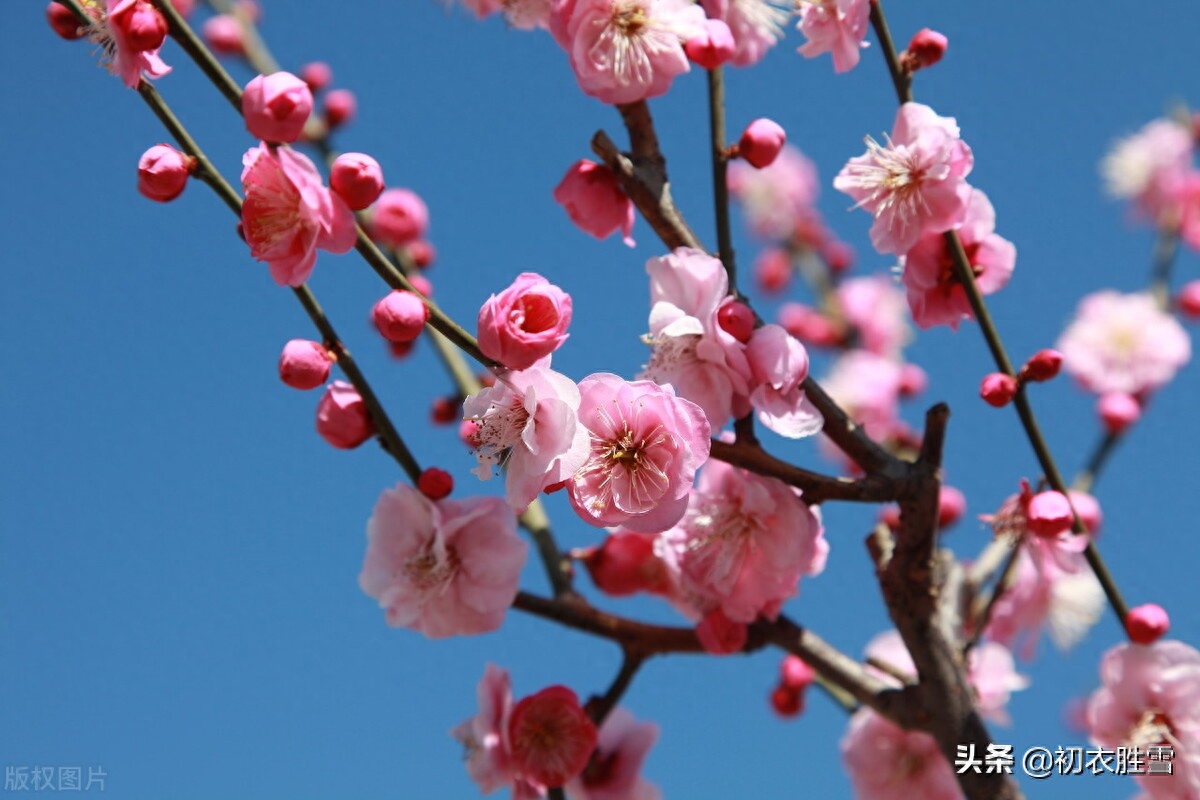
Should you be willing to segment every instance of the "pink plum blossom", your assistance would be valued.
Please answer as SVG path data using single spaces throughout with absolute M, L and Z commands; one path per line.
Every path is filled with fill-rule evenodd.
M 851 196 L 859 207 L 873 214 L 875 219 L 870 231 L 872 243 L 878 252 L 904 255 L 926 234 L 939 233 L 959 227 L 966 214 L 971 188 L 964 179 L 974 165 L 971 150 L 959 137 L 959 129 L 953 118 L 940 117 L 928 106 L 907 101 L 898 109 L 892 134 L 884 147 L 871 137 L 866 137 L 867 151 L 864 155 L 851 159 L 834 180 L 834 187 Z
M 567 331 L 572 318 L 572 301 L 569 294 L 537 273 L 521 273 L 510 286 L 497 295 L 490 296 L 480 309 L 478 316 L 478 342 L 482 353 L 507 367 L 517 370 L 527 369 L 557 349 L 569 337 Z
M 740 203 L 752 230 L 761 237 L 772 239 L 782 239 L 789 236 L 800 220 L 808 220 L 816 214 L 814 206 L 819 193 L 818 175 L 815 165 L 795 147 L 786 144 L 771 165 L 759 170 L 739 161 L 733 161 L 728 165 L 727 180 L 730 192 Z
M 549 368 L 548 358 L 524 370 L 500 372 L 495 384 L 466 399 L 463 408 L 464 417 L 477 423 L 474 439 L 478 467 L 473 472 L 483 480 L 490 479 L 497 464 L 506 466 L 506 500 L 516 511 L 523 511 L 544 488 L 568 479 L 581 467 L 588 456 L 590 446 L 587 430 L 576 421 L 581 396 L 574 382 Z
M 902 365 L 894 360 L 865 350 L 857 349 L 846 353 L 835 361 L 829 374 L 819 383 L 826 391 L 869 435 L 878 440 L 887 439 L 899 425 L 899 402 L 902 379 Z
M 608 167 L 583 158 L 570 167 L 560 182 L 553 191 L 554 200 L 564 207 L 572 221 L 586 232 L 601 240 L 620 229 L 625 244 L 631 247 L 636 244 L 631 236 L 635 215 L 633 203 L 620 187 L 615 175 Z
M 599 730 L 596 747 L 590 762 L 580 775 L 564 786 L 568 800 L 661 800 L 662 795 L 659 789 L 640 775 L 645 757 L 658 738 L 659 728 L 653 723 L 636 721 L 632 714 L 619 706 L 607 716 Z
M 451 735 L 464 745 L 467 772 L 472 780 L 479 785 L 480 793 L 487 795 L 507 786 L 511 789 L 513 800 L 534 800 L 545 796 L 545 788 L 517 772 L 513 764 L 509 735 L 509 726 L 513 705 L 510 676 L 507 671 L 489 663 L 477 689 L 479 711 L 475 716 L 461 723 L 451 731 Z
M 724 20 L 732 33 L 736 47 L 730 63 L 740 67 L 749 66 L 759 62 L 765 55 L 784 35 L 784 26 L 789 20 L 788 4 L 780 0 L 699 0 L 709 18 Z
M 1109 748 L 1139 748 L 1144 757 L 1151 748 L 1166 746 L 1173 749 L 1170 774 L 1135 774 L 1134 779 L 1150 800 L 1193 800 L 1200 796 L 1200 652 L 1180 641 L 1161 640 L 1150 646 L 1122 643 L 1107 652 L 1100 664 L 1101 687 L 1089 698 L 1087 720 L 1091 739 L 1097 745 Z M 1150 772 L 1153 756 L 1149 756 L 1144 766 Z
M 852 325 L 858 334 L 857 343 L 859 347 L 876 354 L 897 359 L 912 335 L 907 319 L 905 299 L 892 278 L 885 275 L 873 275 L 843 280 L 837 287 L 837 298 L 846 321 Z
M 804 394 L 803 383 L 808 375 L 808 355 L 802 344 L 779 325 L 769 324 L 756 329 L 746 348 L 746 356 L 753 380 L 750 401 L 760 422 L 769 429 L 788 438 L 802 438 L 820 433 L 824 419 Z
M 810 59 L 827 52 L 831 53 L 836 73 L 843 73 L 855 67 L 860 60 L 860 50 L 868 45 L 863 41 L 869 22 L 870 0 L 803 0 L 800 4 L 800 21 L 797 27 L 807 38 L 807 42 L 798 49 L 801 55 Z
M 105 0 L 105 15 L 89 30 L 89 38 L 98 43 L 104 54 L 104 61 L 111 72 L 119 77 L 127 87 L 136 88 L 143 72 L 150 78 L 161 78 L 173 70 L 160 58 L 159 52 L 167 34 L 167 24 L 160 11 L 148 0 Z
M 579 421 L 589 431 L 591 448 L 588 460 L 567 484 L 571 504 L 584 521 L 597 527 L 622 524 L 634 531 L 657 532 L 672 527 L 684 514 L 697 469 L 708 458 L 710 427 L 702 409 L 693 402 L 677 396 L 672 388 L 647 381 L 628 382 L 613 374 L 595 373 L 579 383 L 581 398 Z
M 955 276 L 949 247 L 941 232 L 924 234 L 902 258 L 903 270 L 901 278 L 907 290 L 908 303 L 916 324 L 923 329 L 945 324 L 956 330 L 962 320 L 974 318 L 964 287 Z M 993 206 L 982 191 L 973 189 L 958 233 L 981 295 L 989 295 L 1003 288 L 1010 279 L 1015 265 L 1016 249 L 1012 243 L 994 233 L 995 214 Z
M 941 752 L 935 739 L 926 732 L 904 730 L 872 710 L 863 707 L 853 715 L 841 743 L 842 759 L 854 789 L 856 800 L 960 800 L 963 796 L 952 767 Z
M 378 601 L 389 625 L 418 631 L 431 638 L 482 633 L 498 629 L 518 590 L 520 573 L 526 559 L 528 545 L 515 532 L 515 515 L 500 498 L 475 497 L 457 501 L 446 499 L 435 502 L 410 486 L 401 484 L 382 493 L 367 527 L 367 549 L 358 583 L 364 592 Z
M 1172 206 L 1172 201 L 1191 169 L 1193 144 L 1192 135 L 1188 128 L 1173 120 L 1159 119 L 1149 123 L 1137 133 L 1116 143 L 1102 161 L 1101 170 L 1108 192 L 1115 197 L 1132 200 L 1139 212 L 1155 219 Z
M 582 707 L 575 692 L 566 686 L 554 685 L 524 698 L 514 705 L 508 727 L 512 761 L 517 771 L 535 783 L 549 787 L 560 787 L 581 774 L 593 754 L 598 738 L 596 727 Z
M 605 103 L 616 104 L 630 103 L 664 94 L 677 75 L 689 71 L 689 63 L 682 43 L 702 31 L 704 16 L 702 9 L 690 0 L 562 0 L 552 9 L 550 29 L 569 56 L 571 66 L 583 91 Z
M 719 430 L 732 417 L 739 417 L 749 412 L 749 366 L 744 355 L 745 346 L 719 324 L 718 314 L 723 306 L 735 302 L 728 295 L 728 280 L 722 262 L 706 253 L 688 248 L 678 248 L 669 255 L 648 260 L 646 266 L 650 278 L 650 333 L 644 338 L 653 348 L 649 361 L 640 377 L 673 386 L 676 392 L 702 407 L 712 430 Z
M 819 516 L 807 506 L 792 488 L 775 478 L 760 476 L 718 461 L 709 460 L 690 496 L 687 510 L 675 527 L 661 534 L 662 542 L 675 550 L 673 561 L 678 565 L 683 590 L 696 599 L 703 610 L 718 608 L 733 622 L 750 623 L 762 615 L 773 619 L 784 601 L 797 593 L 801 575 L 817 575 L 823 570 L 829 548 Z
M 242 213 L 243 230 L 253 258 L 268 263 L 272 278 L 280 285 L 299 286 L 307 280 L 315 264 L 317 248 L 336 253 L 347 252 L 356 242 L 356 228 L 353 214 L 343 201 L 324 186 L 315 166 L 306 156 L 289 148 L 276 148 L 263 143 L 247 152 L 243 158 L 242 182 L 245 195 Z
M 1086 390 L 1100 394 L 1115 392 L 1138 395 L 1152 391 L 1166 384 L 1191 357 L 1190 340 L 1183 328 L 1172 316 L 1158 307 L 1153 297 L 1147 293 L 1122 294 L 1109 289 L 1088 295 L 1081 300 L 1074 319 L 1061 336 L 1055 348 L 1062 353 L 1064 367 Z

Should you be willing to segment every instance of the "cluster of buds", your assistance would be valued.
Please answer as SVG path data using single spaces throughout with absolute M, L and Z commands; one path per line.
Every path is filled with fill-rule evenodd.
M 1021 386 L 1027 383 L 1049 381 L 1058 375 L 1061 369 L 1063 358 L 1061 353 L 1053 349 L 1043 349 L 1034 354 L 1023 366 L 1015 377 L 1002 372 L 990 373 L 981 382 L 980 395 L 988 404 L 997 407 L 1002 407 L 1010 403 Z

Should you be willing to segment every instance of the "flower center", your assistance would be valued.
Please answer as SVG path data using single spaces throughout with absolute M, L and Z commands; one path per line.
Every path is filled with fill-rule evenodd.
M 744 513 L 735 499 L 724 497 L 711 497 L 693 494 L 695 509 L 689 509 L 685 524 L 689 534 L 685 557 L 689 572 L 699 575 L 701 581 L 722 593 L 731 591 L 741 571 L 742 566 L 754 543 L 756 535 L 762 530 L 757 518 Z
M 1146 710 L 1130 730 L 1127 736 L 1127 744 L 1144 750 L 1157 746 L 1178 744 L 1169 719 L 1163 711 L 1151 708 Z
M 656 338 L 649 335 L 643 336 L 643 342 L 654 347 L 651 356 L 640 377 L 658 383 L 672 383 L 674 378 L 681 369 L 699 361 L 696 351 L 702 336 L 695 334 L 687 334 L 682 336 L 665 336 Z
M 454 548 L 447 546 L 439 556 L 432 545 L 424 551 L 406 560 L 403 567 L 404 573 L 413 586 L 424 592 L 437 590 L 447 585 L 459 569 L 460 561 Z
M 614 8 L 611 20 L 611 24 L 623 35 L 627 37 L 633 37 L 639 35 L 648 24 L 649 18 L 645 9 L 638 2 L 626 2 L 617 4 Z

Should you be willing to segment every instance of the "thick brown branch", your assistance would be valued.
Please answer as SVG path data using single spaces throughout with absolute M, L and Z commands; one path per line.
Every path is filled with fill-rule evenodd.
M 781 460 L 770 454 L 755 443 L 749 443 L 742 440 L 732 443 L 714 439 L 711 444 L 710 455 L 714 458 L 761 475 L 773 477 L 801 490 L 805 501 L 810 504 L 817 504 L 829 500 L 838 500 L 858 502 L 892 502 L 900 497 L 900 485 L 891 479 L 878 475 L 869 475 L 860 479 L 830 476 L 804 469 Z

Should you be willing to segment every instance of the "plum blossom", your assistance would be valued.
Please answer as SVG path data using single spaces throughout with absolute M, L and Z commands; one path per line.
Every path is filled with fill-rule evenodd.
M 769 429 L 788 438 L 801 438 L 819 433 L 823 425 L 823 417 L 806 397 L 802 385 L 808 374 L 808 355 L 802 344 L 779 325 L 769 324 L 756 329 L 746 348 L 746 357 L 750 366 L 753 382 L 750 400 L 760 422 Z
M 472 780 L 478 784 L 481 793 L 486 795 L 506 786 L 510 787 L 513 800 L 534 800 L 545 796 L 545 787 L 535 783 L 514 769 L 509 738 L 509 725 L 512 713 L 513 701 L 510 676 L 507 671 L 489 663 L 477 689 L 479 711 L 475 716 L 461 723 L 450 732 L 464 746 L 467 771 Z
M 1169 314 L 1158 307 L 1153 297 L 1147 293 L 1122 294 L 1110 289 L 1088 295 L 1080 301 L 1075 318 L 1059 338 L 1056 348 L 1063 355 L 1063 366 L 1086 390 L 1100 394 L 1112 392 L 1140 395 L 1164 386 L 1191 357 L 1190 340 L 1181 325 Z
M 647 381 L 628 382 L 613 374 L 595 373 L 579 383 L 581 398 L 579 421 L 589 431 L 591 447 L 588 460 L 567 484 L 571 504 L 584 521 L 595 526 L 623 525 L 635 531 L 658 532 L 673 526 L 684 513 L 697 468 L 708 458 L 710 427 L 702 409 L 693 402 L 677 396 L 672 388 Z
M 770 239 L 783 239 L 789 237 L 799 221 L 807 221 L 817 216 L 814 205 L 820 192 L 816 166 L 794 146 L 786 144 L 771 165 L 760 170 L 740 161 L 733 161 L 728 164 L 727 181 L 731 194 L 741 204 L 749 225 L 757 235 Z
M 172 68 L 161 59 L 159 52 L 167 34 L 167 24 L 160 11 L 146 0 L 104 0 L 104 14 L 99 13 L 97 0 L 88 0 L 82 4 L 96 21 L 88 28 L 88 38 L 99 46 L 103 54 L 102 63 L 128 87 L 136 89 L 143 73 L 150 78 L 160 78 L 171 72 Z
M 580 774 L 588 764 L 597 742 L 597 729 L 581 706 L 575 692 L 566 686 L 554 685 L 522 699 L 513 707 L 508 729 L 512 761 L 517 771 L 534 783 L 549 787 L 560 787 Z
M 662 794 L 658 787 L 646 780 L 640 773 L 645 757 L 658 738 L 659 732 L 658 726 L 650 722 L 638 722 L 626 709 L 618 707 L 608 714 L 599 730 L 596 747 L 589 763 L 582 773 L 564 786 L 568 800 L 661 800 Z
M 872 710 L 863 707 L 853 715 L 841 743 L 842 759 L 854 789 L 856 800 L 960 800 L 963 796 L 953 769 L 941 752 L 935 739 L 926 732 L 904 730 Z
M 478 343 L 483 354 L 514 370 L 527 369 L 556 350 L 567 338 L 573 307 L 570 295 L 537 273 L 521 273 L 508 288 L 486 300 L 478 314 Z
M 353 214 L 342 199 L 327 189 L 311 160 L 293 149 L 273 147 L 263 143 L 244 154 L 243 161 L 242 183 L 245 195 L 242 213 L 243 232 L 254 258 L 268 263 L 272 278 L 280 285 L 299 286 L 307 280 L 315 264 L 317 248 L 336 253 L 346 253 L 356 242 L 356 228 Z
M 735 51 L 731 61 L 733 65 L 741 67 L 753 65 L 761 60 L 769 49 L 784 37 L 784 26 L 789 18 L 788 4 L 780 0 L 699 0 L 709 18 L 722 20 L 727 24 L 734 37 Z
M 528 546 L 515 532 L 515 516 L 502 499 L 475 497 L 457 501 L 446 499 L 435 502 L 408 485 L 402 484 L 383 492 L 367 525 L 367 549 L 358 583 L 364 592 L 378 601 L 390 626 L 414 629 L 430 638 L 482 633 L 498 629 L 517 592 Z
M 857 349 L 846 353 L 836 360 L 828 376 L 819 383 L 833 399 L 874 439 L 885 440 L 902 424 L 899 420 L 899 404 L 903 375 L 902 365 L 894 360 L 865 350 Z
M 494 385 L 467 398 L 463 407 L 464 417 L 477 423 L 473 438 L 478 465 L 474 472 L 481 479 L 488 480 L 498 464 L 506 467 L 506 500 L 513 509 L 522 512 L 545 487 L 568 479 L 582 466 L 589 453 L 589 434 L 577 421 L 580 398 L 579 389 L 570 379 L 550 369 L 547 357 L 526 370 L 500 372 Z
M 1121 643 L 1105 654 L 1100 665 L 1102 687 L 1091 696 L 1087 709 L 1087 723 L 1092 741 L 1099 746 L 1138 748 L 1145 755 L 1154 747 L 1172 747 L 1171 774 L 1143 774 L 1133 776 L 1149 800 L 1193 800 L 1200 795 L 1200 652 L 1180 641 L 1161 640 L 1150 646 Z M 1151 770 L 1153 756 L 1149 756 L 1146 770 Z
M 677 75 L 689 71 L 689 63 L 682 43 L 703 31 L 704 11 L 690 0 L 561 0 L 552 8 L 549 26 L 557 41 L 568 53 L 571 66 L 583 91 L 605 103 L 630 103 L 664 94 Z
M 1149 123 L 1137 133 L 1116 143 L 1101 163 L 1101 170 L 1108 192 L 1115 197 L 1132 200 L 1137 210 L 1153 218 L 1157 218 L 1172 205 L 1172 201 L 1191 169 L 1193 142 L 1191 132 L 1183 125 L 1173 120 L 1159 119 Z
M 956 330 L 962 320 L 974 318 L 964 287 L 955 276 L 949 247 L 941 233 L 926 233 L 902 258 L 903 271 L 901 279 L 907 290 L 907 300 L 916 324 L 923 329 L 944 324 Z M 994 233 L 995 215 L 994 208 L 984 193 L 977 189 L 973 189 L 958 233 L 981 295 L 989 295 L 1003 288 L 1010 279 L 1015 265 L 1016 249 L 1012 243 Z
M 750 623 L 762 615 L 773 619 L 784 601 L 797 593 L 801 575 L 816 575 L 823 571 L 829 547 L 818 515 L 787 485 L 775 478 L 761 476 L 710 459 L 691 494 L 687 510 L 678 524 L 659 538 L 673 552 L 671 562 L 677 567 L 682 588 L 702 611 L 718 608 L 733 622 Z
M 902 350 L 911 337 L 904 298 L 893 279 L 885 275 L 873 275 L 843 280 L 837 287 L 837 297 L 842 313 L 858 334 L 858 346 L 870 352 L 891 358 L 899 358 Z
M 973 166 L 971 149 L 961 139 L 954 118 L 940 117 L 928 106 L 907 101 L 898 110 L 892 134 L 883 147 L 871 136 L 866 137 L 867 151 L 864 155 L 851 159 L 834 180 L 834 187 L 852 197 L 858 207 L 872 213 L 876 219 L 870 230 L 871 242 L 879 252 L 902 255 L 911 249 L 923 235 L 955 229 L 963 222 L 971 192 L 965 178 Z
M 797 27 L 809 40 L 797 50 L 808 59 L 827 52 L 831 53 L 836 73 L 843 73 L 855 67 L 860 60 L 860 50 L 869 45 L 863 40 L 869 23 L 870 0 L 800 0 L 800 20 Z
M 560 183 L 553 189 L 553 197 L 567 212 L 571 220 L 584 231 L 599 239 L 605 238 L 618 230 L 622 232 L 623 242 L 631 248 L 635 243 L 631 236 L 635 215 L 633 203 L 621 188 L 614 173 L 606 166 L 582 158 L 570 167 Z

